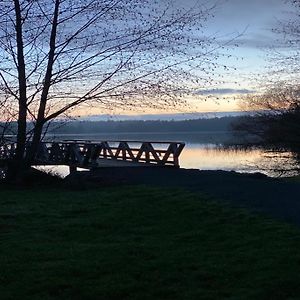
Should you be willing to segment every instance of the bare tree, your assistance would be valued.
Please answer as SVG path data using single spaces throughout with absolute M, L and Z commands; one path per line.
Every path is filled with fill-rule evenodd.
M 206 37 L 203 33 L 203 25 L 212 12 L 213 6 L 198 5 L 187 9 L 176 9 L 164 1 L 137 0 L 133 1 L 123 0 L 13 0 L 2 0 L 0 4 L 0 96 L 6 105 L 2 107 L 2 117 L 18 121 L 16 161 L 20 164 L 30 165 L 35 155 L 46 124 L 50 121 L 88 103 L 92 103 L 100 107 L 147 106 L 175 105 L 181 95 L 192 92 L 193 88 L 211 81 L 210 72 L 217 67 L 216 59 L 218 55 L 217 50 L 225 45 L 218 45 L 215 37 Z M 31 142 L 29 150 L 25 151 L 26 142 L 30 136 Z M 28 128 L 28 121 L 33 121 L 33 128 Z
M 300 65 L 300 0 L 286 0 L 294 9 L 288 13 L 289 18 L 278 22 L 277 26 L 273 31 L 278 34 L 277 44 L 272 47 L 268 52 L 268 59 L 269 63 L 267 73 L 259 77 L 259 84 L 260 94 L 246 96 L 241 101 L 241 108 L 244 110 L 251 110 L 256 112 L 256 117 L 244 117 L 233 125 L 234 129 L 237 131 L 250 133 L 251 136 L 259 136 L 262 142 L 278 145 L 282 145 L 299 150 L 300 146 L 300 138 L 299 134 L 300 126 L 300 83 L 299 79 Z
M 280 115 L 300 109 L 300 85 L 287 85 L 286 82 L 277 82 L 273 85 L 268 85 L 266 89 L 260 94 L 246 95 L 241 102 L 240 107 L 244 110 L 250 110 L 254 111 L 259 115 Z
M 251 110 L 255 112 L 255 116 L 246 116 L 242 117 L 231 125 L 234 130 L 238 135 L 244 134 L 245 140 L 249 143 L 253 141 L 277 148 L 287 148 L 298 152 L 300 148 L 300 88 L 298 85 L 294 86 L 286 86 L 285 82 L 281 87 L 278 82 L 278 85 L 268 89 L 260 95 L 249 95 L 243 99 L 243 107 Z
M 300 0 L 286 0 L 287 4 L 291 5 L 292 10 L 287 13 L 285 20 L 279 21 L 277 27 L 272 30 L 278 35 L 277 45 L 271 49 L 269 56 L 270 64 L 270 75 L 271 73 L 274 81 L 279 81 L 282 83 L 283 80 L 287 81 L 287 84 L 299 84 L 300 62 L 299 64 L 300 58 Z

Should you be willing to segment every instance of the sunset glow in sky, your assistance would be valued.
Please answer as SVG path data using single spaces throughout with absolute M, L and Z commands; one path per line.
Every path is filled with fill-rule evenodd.
M 14 120 L 18 114 L 18 93 L 25 95 L 28 113 L 26 119 L 35 120 L 41 107 L 47 122 L 56 117 L 98 115 L 108 114 L 112 115 L 125 114 L 129 115 L 213 112 L 235 112 L 246 108 L 241 105 L 244 95 L 252 95 L 263 92 L 260 86 L 267 82 L 262 76 L 267 75 L 267 68 L 274 53 L 291 51 L 292 46 L 283 44 L 285 40 L 273 31 L 277 28 L 282 28 L 279 22 L 291 19 L 294 7 L 285 0 L 148 0 L 64 1 L 58 1 L 57 33 L 52 41 L 54 48 L 49 47 L 51 34 L 55 22 L 49 22 L 38 3 L 43 3 L 48 14 L 54 16 L 54 2 L 43 1 L 33 1 L 28 11 L 26 7 L 22 8 L 24 13 L 23 38 L 26 43 L 24 55 L 24 68 L 23 85 L 19 83 L 20 73 L 15 59 L 20 52 L 15 33 L 13 2 L 0 2 L 2 11 L 6 10 L 0 28 L 2 35 L 0 50 L 1 85 L 0 110 L 2 117 Z M 278 75 L 280 81 L 284 75 L 281 71 Z M 46 100 L 42 104 L 42 95 Z
M 153 113 L 199 112 L 237 111 L 240 110 L 239 103 L 242 95 L 257 92 L 258 83 L 253 79 L 257 78 L 257 74 L 262 74 L 266 72 L 265 68 L 267 64 L 266 57 L 266 50 L 271 47 L 276 47 L 276 41 L 279 37 L 272 32 L 272 28 L 274 28 L 278 25 L 278 21 L 289 18 L 289 13 L 292 9 L 284 0 L 254 0 L 250 1 L 238 0 L 226 0 L 218 2 L 214 17 L 209 20 L 205 25 L 205 33 L 208 35 L 214 35 L 221 41 L 225 41 L 237 36 L 232 43 L 238 45 L 230 47 L 226 51 L 234 57 L 229 59 L 223 58 L 218 62 L 230 67 L 229 71 L 224 72 L 223 77 L 224 83 L 207 87 L 207 89 L 201 89 L 196 97 L 190 97 L 186 100 L 188 105 L 184 106 L 167 108 L 161 111 L 145 108 L 138 108 L 130 110 L 121 110 L 118 108 L 113 112 L 95 107 L 91 108 L 84 108 L 74 111 L 74 114 L 88 114 L 117 113 L 136 114 Z M 183 6 L 193 5 L 194 0 L 174 0 L 178 7 Z M 214 74 L 217 77 L 221 74 Z

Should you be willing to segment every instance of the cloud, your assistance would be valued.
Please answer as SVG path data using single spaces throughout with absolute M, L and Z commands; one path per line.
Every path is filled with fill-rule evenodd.
M 196 94 L 201 95 L 222 95 L 239 94 L 252 94 L 256 92 L 255 90 L 243 89 L 221 88 L 223 89 L 212 89 L 200 90 L 196 92 Z

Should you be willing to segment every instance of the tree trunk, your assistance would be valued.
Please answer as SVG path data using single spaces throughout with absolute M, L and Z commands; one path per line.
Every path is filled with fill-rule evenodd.
M 38 150 L 42 135 L 44 122 L 40 121 L 38 121 L 35 126 L 34 129 L 34 133 L 33 138 L 31 142 L 27 152 L 25 162 L 26 160 L 26 166 L 29 167 L 31 166 L 34 160 Z
M 27 124 L 26 125 L 27 117 L 27 94 L 26 73 L 24 53 L 23 35 L 22 26 L 22 18 L 20 5 L 19 0 L 14 0 L 16 21 L 15 26 L 16 31 L 17 53 L 17 67 L 18 73 L 19 93 L 18 106 L 19 104 L 18 121 L 17 141 L 16 156 L 14 162 L 11 163 L 10 170 L 10 176 L 15 177 L 18 173 L 21 174 L 26 167 L 24 157 L 25 153 Z
M 33 161 L 38 150 L 39 144 L 40 143 L 43 130 L 43 127 L 45 123 L 45 113 L 48 97 L 48 95 L 51 84 L 52 73 L 55 55 L 56 44 L 56 40 L 58 21 L 60 0 L 56 0 L 55 3 L 51 32 L 49 43 L 49 50 L 47 67 L 45 76 L 44 80 L 44 84 L 41 96 L 40 102 L 37 119 L 34 129 L 34 133 L 32 141 L 28 152 L 26 156 L 26 164 L 30 166 Z

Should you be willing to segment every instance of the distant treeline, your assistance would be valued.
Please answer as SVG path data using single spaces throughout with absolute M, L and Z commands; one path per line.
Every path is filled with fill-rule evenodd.
M 65 124 L 53 123 L 51 127 L 49 128 L 52 133 L 62 134 L 81 133 L 110 133 L 133 132 L 185 132 L 208 131 L 226 131 L 230 130 L 231 123 L 237 118 L 235 117 L 222 117 L 224 118 L 203 119 L 179 121 L 136 121 L 138 120 L 130 121 L 73 121 Z
M 136 132 L 199 132 L 225 131 L 229 131 L 231 127 L 231 123 L 237 120 L 240 117 L 220 117 L 222 118 L 201 119 L 178 121 L 173 120 L 169 121 L 140 121 L 136 120 L 132 121 L 78 121 L 60 122 L 58 121 L 51 123 L 48 129 L 48 133 L 59 134 L 74 134 L 97 133 L 113 133 Z M 16 124 L 11 124 L 9 133 L 13 133 L 16 129 Z

